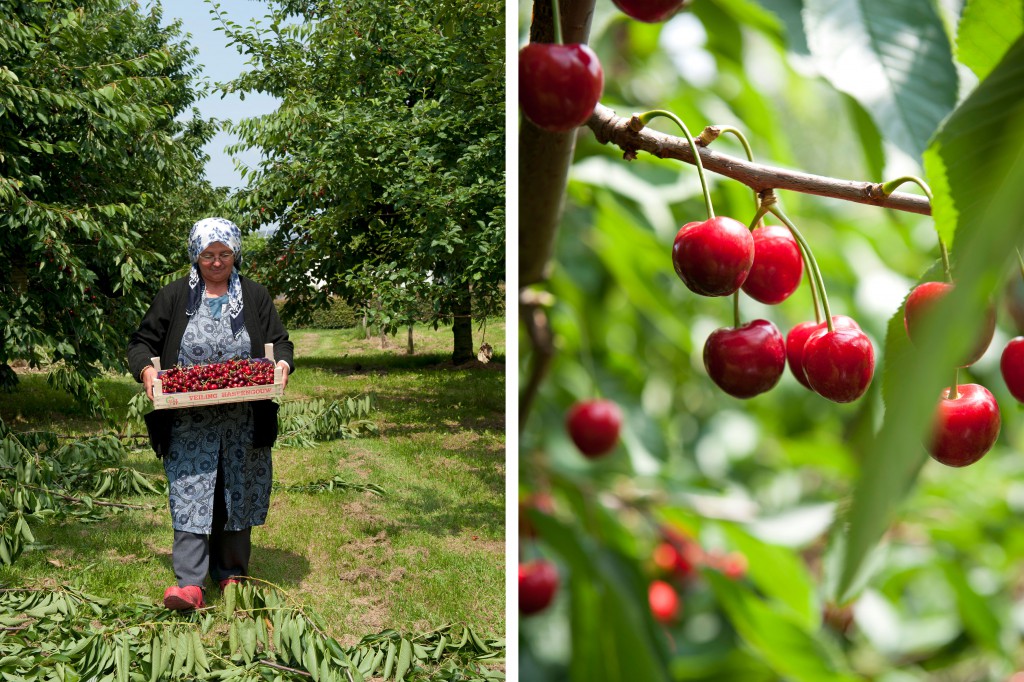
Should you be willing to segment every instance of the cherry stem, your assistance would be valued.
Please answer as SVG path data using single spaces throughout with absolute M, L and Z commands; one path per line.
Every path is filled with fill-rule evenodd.
M 814 285 L 814 280 L 810 266 L 807 270 L 808 279 L 814 310 L 816 323 L 820 323 L 822 319 L 821 307 L 816 287 Z M 797 242 L 805 262 L 805 264 L 808 260 L 808 254 L 804 249 L 804 245 Z
M 554 37 L 555 44 L 562 45 L 563 43 L 563 37 L 560 14 L 560 0 L 552 0 L 552 13 Z
M 763 201 L 768 202 L 768 210 L 787 226 L 800 247 L 811 277 L 812 291 L 816 288 L 820 296 L 820 301 L 829 333 L 834 332 L 834 326 L 822 275 L 819 267 L 808 244 L 800 232 L 782 211 L 771 191 L 767 190 L 763 195 Z
M 637 121 L 641 127 L 645 127 L 651 120 L 660 116 L 673 120 L 682 130 L 690 146 L 701 183 L 709 220 L 715 218 L 709 189 L 698 147 L 692 135 L 681 119 L 672 112 L 665 110 L 654 110 L 639 114 L 635 114 L 632 119 Z
M 754 163 L 754 158 L 751 147 L 746 137 L 741 130 L 732 126 L 719 126 L 719 133 L 730 133 L 737 137 L 743 147 L 749 162 Z M 756 205 L 760 206 L 760 200 L 757 189 L 753 190 Z M 759 214 L 762 219 L 764 214 Z
M 959 398 L 958 384 L 959 382 L 959 368 L 955 368 L 954 381 L 951 387 L 948 399 L 955 400 Z
M 922 189 L 928 200 L 930 205 L 934 205 L 934 201 L 932 192 L 927 184 L 922 179 L 908 174 L 882 184 L 881 189 L 884 195 L 888 196 L 894 192 L 900 185 L 909 182 L 915 183 Z M 949 256 L 948 249 L 940 234 L 938 237 L 938 243 L 945 276 L 947 282 L 952 283 L 953 281 Z
M 733 294 L 733 306 L 734 324 L 734 328 L 739 328 L 741 325 L 741 321 L 739 307 L 739 289 Z
M 1018 257 L 1018 261 L 1020 265 L 1020 270 L 1022 278 L 1024 278 L 1024 257 L 1022 257 L 1020 250 L 1016 248 L 1016 252 Z

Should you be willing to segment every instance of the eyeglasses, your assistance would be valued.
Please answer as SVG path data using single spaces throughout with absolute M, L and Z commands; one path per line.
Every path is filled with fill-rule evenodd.
M 208 265 L 218 259 L 223 262 L 229 262 L 233 260 L 233 252 L 226 252 L 218 254 L 199 254 L 199 260 Z

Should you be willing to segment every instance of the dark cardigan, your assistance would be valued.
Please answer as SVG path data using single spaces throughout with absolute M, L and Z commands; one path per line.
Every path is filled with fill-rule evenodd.
M 151 357 L 159 357 L 163 369 L 177 365 L 181 342 L 189 321 L 186 309 L 189 292 L 187 275 L 167 285 L 158 292 L 137 331 L 132 334 L 127 351 L 130 372 L 137 381 L 141 382 L 141 375 L 145 368 L 152 365 Z M 244 277 L 240 277 L 243 301 L 243 318 L 251 340 L 252 358 L 264 357 L 264 344 L 273 343 L 275 361 L 287 361 L 290 375 L 294 370 L 293 347 L 266 287 Z M 277 404 L 271 401 L 253 401 L 252 405 L 256 430 L 253 447 L 272 446 L 277 434 Z M 146 414 L 151 443 L 158 456 L 166 454 L 169 445 L 172 410 L 160 410 Z
M 128 358 L 129 368 L 136 381 L 141 381 L 141 373 L 151 362 L 152 357 L 160 357 L 162 369 L 169 368 L 177 364 L 182 339 L 189 321 L 186 311 L 189 292 L 188 277 L 183 277 L 164 287 L 159 291 L 137 330 L 132 336 L 128 345 Z M 289 366 L 289 373 L 294 372 L 293 346 L 265 287 L 243 276 L 240 280 L 242 289 L 244 323 L 250 337 L 253 357 L 264 357 L 264 343 L 273 343 L 275 360 L 285 360 Z

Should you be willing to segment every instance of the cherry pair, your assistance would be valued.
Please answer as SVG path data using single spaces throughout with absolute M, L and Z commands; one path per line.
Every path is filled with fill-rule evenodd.
M 998 404 L 992 393 L 985 387 L 975 383 L 957 384 L 952 387 L 944 389 L 937 404 L 930 438 L 927 444 L 928 453 L 937 461 L 951 467 L 963 467 L 976 462 L 990 450 L 998 437 L 1001 421 Z M 904 308 L 904 326 L 911 343 L 920 343 L 923 337 L 922 331 L 928 319 L 941 312 L 941 302 L 953 291 L 954 285 L 948 282 L 924 282 L 913 289 L 908 296 Z M 990 345 L 995 329 L 995 310 L 990 307 L 986 312 L 981 329 L 967 355 L 963 357 L 957 367 L 967 367 L 980 359 Z
M 757 301 L 771 305 L 780 303 L 789 297 L 799 285 L 803 272 L 803 261 L 796 241 L 788 229 L 781 226 L 763 225 L 751 230 L 732 218 L 717 216 L 708 220 L 687 223 L 680 228 L 673 243 L 672 259 L 675 272 L 691 291 L 701 295 L 714 297 L 731 295 L 741 289 Z

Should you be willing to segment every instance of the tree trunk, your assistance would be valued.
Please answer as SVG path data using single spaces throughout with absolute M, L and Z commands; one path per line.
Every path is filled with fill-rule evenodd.
M 408 328 L 407 355 L 414 355 L 414 344 L 413 329 L 413 325 L 409 325 Z
M 370 337 L 370 333 L 368 325 L 368 313 L 364 308 L 363 319 L 362 323 L 364 332 L 364 338 L 369 341 Z
M 542 130 L 523 117 L 519 128 L 519 217 L 518 222 L 519 288 L 547 280 L 549 263 L 562 211 L 569 172 L 579 130 L 555 133 Z M 559 4 L 564 43 L 587 43 L 596 0 L 566 0 Z M 534 2 L 530 36 L 531 42 L 554 43 L 554 31 L 552 5 L 548 2 Z
M 471 294 L 468 282 L 459 293 L 459 298 L 454 305 L 453 338 L 454 343 L 452 359 L 454 364 L 459 365 L 471 361 L 475 358 L 472 333 L 472 315 Z

